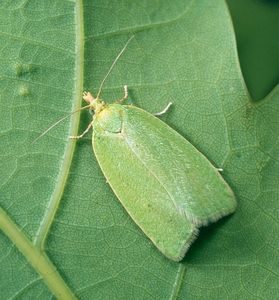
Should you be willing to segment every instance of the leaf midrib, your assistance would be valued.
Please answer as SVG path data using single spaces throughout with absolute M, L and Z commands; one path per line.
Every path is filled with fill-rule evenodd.
M 63 195 L 70 169 L 76 144 L 72 139 L 67 144 L 57 180 L 57 182 L 37 232 L 33 241 L 24 233 L 21 229 L 8 215 L 0 206 L 0 228 L 22 254 L 44 281 L 52 293 L 59 299 L 77 299 L 69 287 L 45 252 L 45 243 L 51 226 Z M 75 74 L 74 98 L 73 110 L 79 109 L 81 105 L 81 96 L 83 87 L 84 45 L 84 34 L 83 7 L 82 0 L 76 1 L 75 18 L 76 23 Z M 79 125 L 80 113 L 79 112 L 71 117 L 69 133 L 72 135 L 77 135 Z
M 59 299 L 65 299 L 72 300 L 77 299 L 73 293 L 68 286 L 46 254 L 33 244 L 31 241 L 17 225 L 13 221 L 0 206 L 0 228 L 5 234 L 14 244 L 36 271 L 39 275 L 40 274 L 46 284 L 49 288 L 52 293 Z
M 52 194 L 49 204 L 42 219 L 34 241 L 35 245 L 43 249 L 50 228 L 52 224 L 60 203 L 65 188 L 73 158 L 76 143 L 73 139 L 69 139 L 66 147 L 59 174 L 57 179 L 57 183 Z M 78 110 L 81 106 L 81 97 L 83 88 L 84 68 L 84 26 L 82 0 L 81 0 L 76 3 L 75 18 L 76 16 L 76 57 L 75 72 L 76 70 L 75 79 L 76 77 L 74 92 L 73 111 Z M 80 116 L 80 111 L 72 115 L 70 123 L 70 129 L 69 131 L 70 135 L 76 136 L 78 132 Z

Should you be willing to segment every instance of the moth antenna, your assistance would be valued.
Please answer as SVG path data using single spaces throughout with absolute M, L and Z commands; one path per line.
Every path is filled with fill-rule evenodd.
M 130 42 L 134 37 L 134 35 L 132 35 L 128 40 L 125 45 L 119 53 L 113 62 L 107 73 L 101 83 L 98 91 L 96 99 L 98 99 L 101 93 L 103 85 L 109 75 L 114 67 L 116 63 L 127 47 Z
M 33 141 L 31 144 L 35 143 L 36 141 L 42 137 L 52 129 L 64 120 L 70 116 L 82 110 L 90 107 L 90 103 L 89 105 L 85 106 L 74 111 L 68 114 L 62 118 L 60 119 L 48 128 L 34 140 Z
M 96 99 L 98 99 L 101 93 L 104 83 L 114 67 L 116 63 L 127 47 L 130 42 L 134 37 L 134 35 L 132 35 L 128 40 L 113 62 L 107 73 L 101 83 L 98 91 Z M 68 114 L 62 118 L 60 119 L 47 129 L 34 140 L 31 144 L 35 143 L 36 141 L 42 137 L 52 129 L 64 120 L 75 113 L 87 108 L 88 108 L 92 105 L 90 104 L 88 105 L 83 107 Z

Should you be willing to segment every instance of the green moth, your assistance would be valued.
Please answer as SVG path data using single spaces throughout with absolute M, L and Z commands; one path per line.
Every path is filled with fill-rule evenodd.
M 93 119 L 83 134 L 70 138 L 80 138 L 93 127 L 92 145 L 97 160 L 102 171 L 113 191 L 131 217 L 135 222 L 163 254 L 174 261 L 180 261 L 193 241 L 197 236 L 199 227 L 218 220 L 222 217 L 231 213 L 236 209 L 236 202 L 233 192 L 219 173 L 218 169 L 212 165 L 208 159 L 189 142 L 166 124 L 153 115 L 135 106 L 121 104 L 128 96 L 127 86 L 124 87 L 125 93 L 124 98 L 112 104 L 106 103 L 100 99 L 100 93 L 104 82 L 117 60 L 126 48 L 130 38 L 115 60 L 100 86 L 99 91 L 95 99 L 90 93 L 84 93 L 83 98 L 88 104 L 84 107 L 94 111 Z
M 123 105 L 118 103 L 108 104 L 98 98 L 94 98 L 90 93 L 85 93 L 83 98 L 94 112 L 93 120 L 87 130 L 92 126 L 93 130 L 92 143 L 94 152 L 101 169 L 109 184 L 117 197 L 135 222 L 165 256 L 173 260 L 178 261 L 182 259 L 190 245 L 197 235 L 199 226 L 205 225 L 233 212 L 236 206 L 234 194 L 217 170 L 202 153 L 173 129 L 153 115 L 137 107 L 129 105 Z

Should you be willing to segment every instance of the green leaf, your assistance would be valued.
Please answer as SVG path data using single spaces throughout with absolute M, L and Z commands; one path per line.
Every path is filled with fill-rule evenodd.
M 279 87 L 275 88 L 265 99 L 255 103 L 249 98 L 240 70 L 231 20 L 224 1 L 113 1 L 34 1 L 5 1 L 1 2 L 0 18 L 1 46 L 0 88 L 1 118 L 0 151 L 1 155 L 0 228 L 0 299 L 48 299 L 53 295 L 62 299 L 113 299 L 273 299 L 279 293 L 278 236 L 278 133 Z M 223 175 L 236 194 L 238 205 L 237 213 L 204 229 L 181 263 L 172 262 L 163 256 L 134 224 L 110 189 L 98 166 L 92 150 L 90 134 L 76 143 L 68 139 L 69 135 L 75 135 L 86 127 L 91 117 L 88 112 L 73 115 L 33 144 L 34 139 L 61 117 L 81 106 L 82 88 L 95 92 L 117 54 L 133 33 L 134 38 L 119 61 L 105 85 L 102 96 L 108 103 L 122 97 L 124 83 L 129 85 L 130 102 L 151 112 L 159 111 L 171 100 L 175 105 L 163 119 L 190 141 L 217 166 L 224 169 Z
M 239 56 L 241 68 L 248 88 L 252 98 L 258 100 L 266 96 L 278 83 L 279 55 L 278 57 L 279 45 L 277 38 L 279 25 L 279 2 L 276 0 L 248 0 L 244 1 L 240 0 L 227 0 L 230 10 L 235 29 Z

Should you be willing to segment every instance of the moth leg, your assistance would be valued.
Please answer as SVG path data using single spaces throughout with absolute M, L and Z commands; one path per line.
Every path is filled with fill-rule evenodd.
M 172 104 L 172 102 L 169 102 L 167 106 L 161 111 L 156 113 L 153 113 L 154 116 L 160 116 L 166 113 L 169 109 Z
M 124 95 L 122 99 L 121 97 L 121 99 L 116 101 L 116 103 L 121 103 L 126 100 L 128 99 L 128 86 L 126 85 L 124 85 Z
M 79 139 L 83 137 L 91 128 L 93 126 L 93 122 L 91 122 L 86 129 L 81 135 L 75 136 L 71 136 L 68 138 L 73 139 Z

